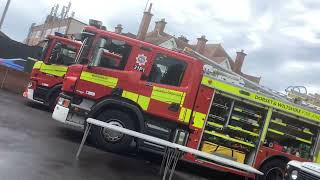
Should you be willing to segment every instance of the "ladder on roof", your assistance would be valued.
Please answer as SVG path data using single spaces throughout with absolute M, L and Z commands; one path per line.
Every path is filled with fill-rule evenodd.
M 310 108 L 310 106 L 296 104 L 289 100 L 287 95 L 264 86 L 260 85 L 245 78 L 234 72 L 224 68 L 224 67 L 201 54 L 188 47 L 186 47 L 182 50 L 177 49 L 179 50 L 177 51 L 184 53 L 193 57 L 201 60 L 208 65 L 213 67 L 215 70 L 212 72 L 216 73 L 220 73 L 220 74 L 228 77 L 234 79 L 238 79 L 239 83 L 232 83 L 230 84 L 235 84 L 244 88 L 245 89 L 257 92 L 258 93 L 262 93 L 266 95 L 271 98 L 277 98 L 287 103 L 292 104 L 299 107 L 299 106 L 303 108 L 307 108 L 312 111 L 318 114 L 320 109 L 314 108 Z M 212 77 L 213 77 L 215 80 L 217 76 L 215 75 L 212 76 L 212 73 L 208 73 L 204 70 L 205 75 Z M 226 82 L 230 83 L 230 81 L 228 82 L 229 81 Z M 222 78 L 217 78 L 220 79 Z
M 235 77 L 240 80 L 239 84 L 243 85 L 244 88 L 265 94 L 274 98 L 278 98 L 289 103 L 293 103 L 287 99 L 286 96 L 286 95 L 266 87 L 260 85 L 245 78 L 234 72 L 227 69 L 226 69 L 217 63 L 208 58 L 201 54 L 187 47 L 183 49 L 183 52 L 187 53 L 187 54 L 200 59 L 208 65 L 211 66 L 215 66 L 212 68 L 216 68 L 215 73 L 220 73 L 221 75 L 225 75 L 229 77 Z M 210 76 L 211 73 L 206 73 L 205 71 L 206 75 Z

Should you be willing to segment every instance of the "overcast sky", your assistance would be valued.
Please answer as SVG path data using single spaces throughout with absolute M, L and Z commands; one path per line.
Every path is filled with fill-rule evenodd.
M 196 38 L 206 34 L 209 43 L 221 43 L 233 59 L 237 51 L 244 49 L 247 55 L 243 69 L 245 73 L 262 77 L 261 84 L 280 91 L 291 85 L 302 85 L 307 87 L 310 93 L 320 93 L 320 25 L 319 21 L 320 13 L 320 0 L 289 0 L 283 1 L 275 0 L 172 0 L 150 0 L 153 4 L 153 17 L 149 31 L 154 27 L 154 22 L 164 17 L 168 23 L 164 31 L 177 36 L 184 35 L 192 42 L 196 43 Z M 75 11 L 75 17 L 87 23 L 89 18 L 102 20 L 110 31 L 119 23 L 123 24 L 124 32 L 137 32 L 144 8 L 147 0 L 71 0 L 72 4 L 71 11 Z M 42 23 L 54 4 L 67 5 L 70 0 L 11 0 L 11 4 L 2 30 L 15 40 L 23 41 L 32 22 Z M 6 0 L 0 0 L 0 12 L 2 13 Z

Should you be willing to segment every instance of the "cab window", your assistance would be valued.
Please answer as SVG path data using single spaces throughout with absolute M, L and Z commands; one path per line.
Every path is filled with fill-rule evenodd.
M 125 42 L 108 38 L 100 38 L 97 42 L 92 55 L 92 65 L 98 67 L 102 67 L 106 68 L 123 70 L 124 69 L 131 51 L 132 47 Z
M 148 80 L 150 82 L 175 86 L 180 86 L 183 79 L 187 64 L 186 62 L 172 57 L 161 54 L 157 54 L 157 55 L 153 64 L 152 67 Z
M 57 42 L 52 50 L 52 51 L 49 58 L 49 63 L 63 65 L 70 65 L 75 63 L 75 60 L 77 51 L 76 47 L 71 45 L 67 45 Z

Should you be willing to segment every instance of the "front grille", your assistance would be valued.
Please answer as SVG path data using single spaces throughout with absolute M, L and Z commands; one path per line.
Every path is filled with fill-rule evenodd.
M 34 99 L 37 100 L 41 101 L 45 101 L 47 95 L 49 90 L 48 88 L 40 86 L 39 86 L 35 89 L 34 94 Z
M 298 176 L 298 180 L 320 180 L 320 178 L 314 175 L 304 171 L 300 171 L 299 175 Z

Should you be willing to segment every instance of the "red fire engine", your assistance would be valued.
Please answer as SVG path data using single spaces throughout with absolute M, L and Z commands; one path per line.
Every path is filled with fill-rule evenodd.
M 46 40 L 45 39 L 41 57 L 41 61 L 37 61 L 34 65 L 30 78 L 30 81 L 23 95 L 31 101 L 47 105 L 53 109 L 56 99 L 61 91 L 62 81 L 65 74 L 67 70 L 67 66 L 75 63 L 75 60 L 78 53 L 82 44 L 81 42 L 73 40 L 63 37 L 55 35 L 49 35 Z
M 95 29 L 96 31 L 92 47 L 89 52 L 89 65 L 74 65 L 69 67 L 64 79 L 62 90 L 52 116 L 56 120 L 74 126 L 84 128 L 86 118 L 91 117 L 116 125 L 157 137 L 246 164 L 250 165 L 264 172 L 264 177 L 256 177 L 252 174 L 187 154 L 183 155 L 184 160 L 215 169 L 257 179 L 276 179 L 282 177 L 286 164 L 289 160 L 310 161 L 316 160 L 319 150 L 319 130 L 320 116 L 319 112 L 297 105 L 274 93 L 234 74 L 225 70 L 197 54 L 191 51 L 177 52 L 114 33 Z M 99 146 L 109 151 L 120 152 L 128 151 L 135 140 L 131 137 L 102 128 L 92 127 L 90 137 Z M 163 147 L 146 141 L 138 140 L 136 144 L 138 148 L 158 152 L 163 151 Z

